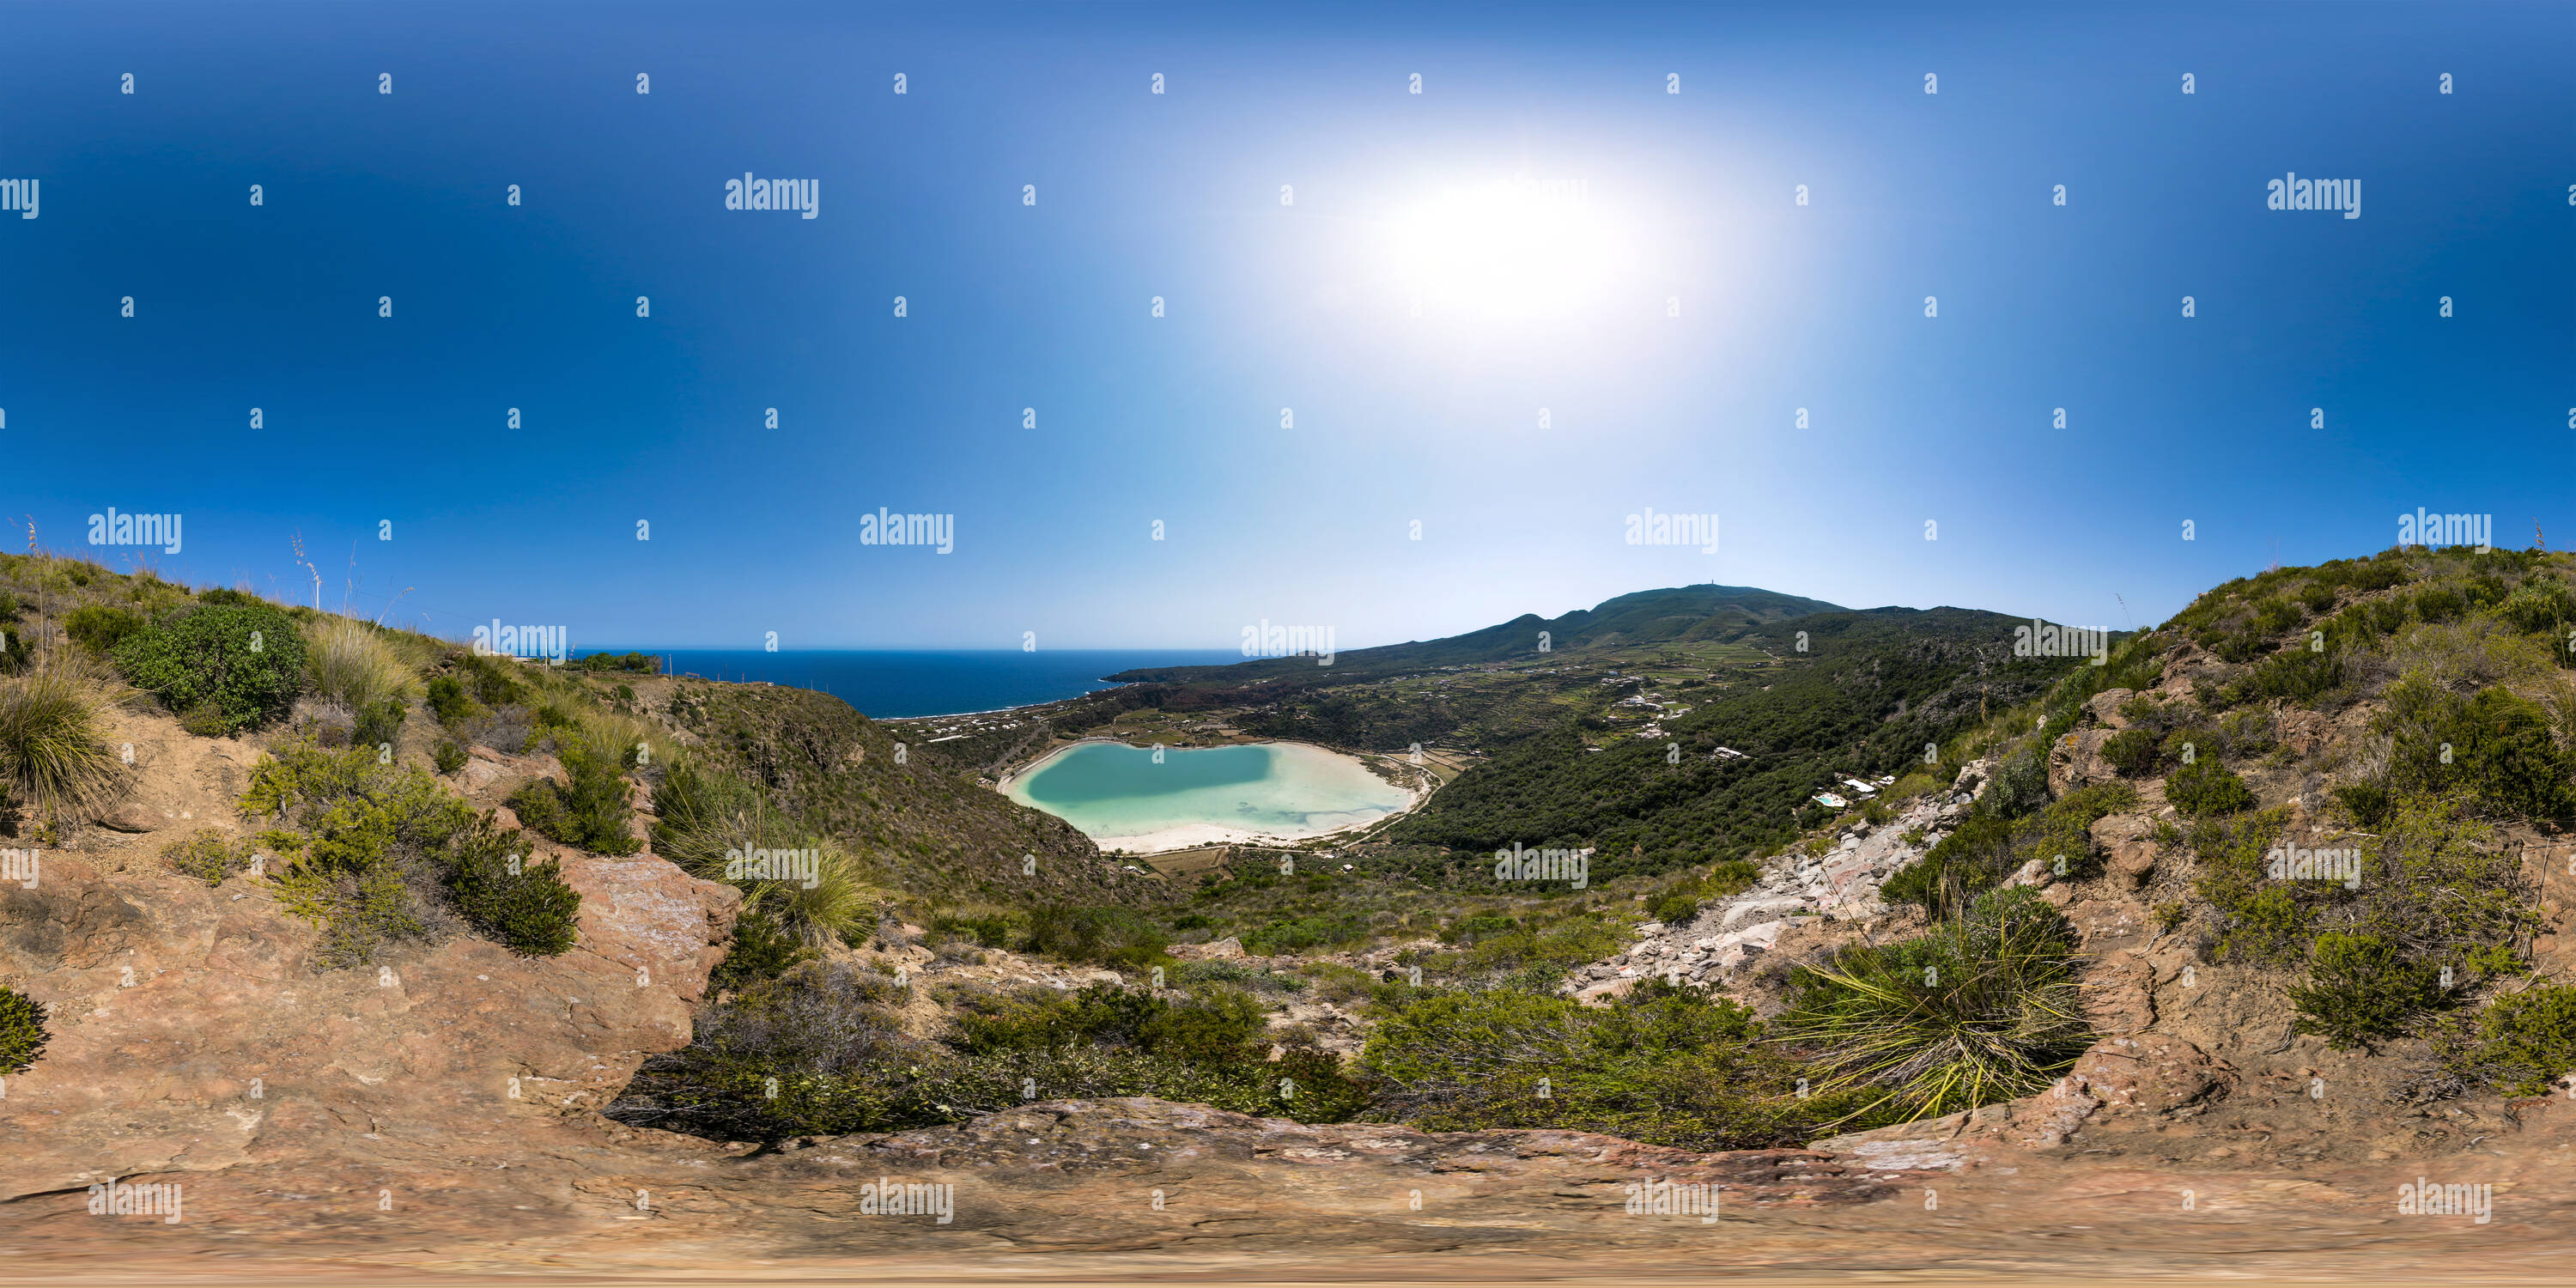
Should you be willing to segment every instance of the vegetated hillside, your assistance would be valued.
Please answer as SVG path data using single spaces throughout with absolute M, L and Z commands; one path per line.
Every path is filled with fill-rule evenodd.
M 1312 657 L 1264 659 L 1235 665 L 1135 669 L 1106 678 L 1123 682 L 1159 681 L 1185 684 L 1238 686 L 1283 681 L 1302 687 L 1345 684 L 1413 670 L 1527 658 L 1538 653 L 1541 633 L 1547 634 L 1550 653 L 1598 645 L 1637 644 L 1717 638 L 1756 625 L 1819 612 L 1839 611 L 1836 605 L 1756 588 L 1704 585 L 1634 592 L 1549 620 L 1531 614 L 1463 635 L 1339 652 L 1327 668 Z
M 1750 854 L 1823 819 L 1809 798 L 1845 774 L 1904 775 L 1923 768 L 1926 745 L 1945 744 L 1985 716 L 2031 700 L 2082 660 L 2014 657 L 2014 618 L 1967 609 L 1891 609 L 1829 613 L 1736 628 L 1722 638 L 1756 641 L 1791 662 L 1760 687 L 1739 683 L 1669 724 L 1665 737 L 1619 739 L 1597 752 L 1566 726 L 1504 749 L 1454 782 L 1386 833 L 1391 840 L 1480 853 L 1520 845 L 1596 848 L 1595 871 L 1605 876 L 1656 872 Z M 1720 746 L 1745 754 L 1741 759 L 1718 756 Z M 1801 632 L 1809 652 L 1796 652 Z
M 791 688 L 678 681 L 673 687 L 666 712 L 676 725 L 700 737 L 702 752 L 712 763 L 757 782 L 782 809 L 808 826 L 841 839 L 873 863 L 881 879 L 904 893 L 939 899 L 1003 903 L 1150 903 L 1169 897 L 1162 882 L 1127 870 L 1104 857 L 1087 837 L 1060 819 L 1021 806 L 975 782 L 973 773 L 909 746 L 898 764 L 894 737 L 833 695 Z

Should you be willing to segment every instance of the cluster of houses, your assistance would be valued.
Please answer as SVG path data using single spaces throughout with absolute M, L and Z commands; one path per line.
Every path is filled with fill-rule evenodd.
M 1873 782 L 1847 776 L 1840 780 L 1840 785 L 1851 790 L 1854 799 L 1849 800 L 1831 791 L 1816 794 L 1812 799 L 1828 808 L 1837 810 L 1848 809 L 1856 801 L 1866 801 L 1894 784 L 1895 778 L 1891 775 L 1880 777 Z

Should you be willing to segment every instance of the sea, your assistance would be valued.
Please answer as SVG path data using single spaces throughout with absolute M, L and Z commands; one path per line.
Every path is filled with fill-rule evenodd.
M 841 650 L 790 651 L 658 649 L 643 645 L 581 650 L 617 654 L 641 652 L 662 658 L 665 672 L 736 681 L 762 681 L 831 693 L 871 718 L 898 718 L 979 712 L 1055 701 L 1114 686 L 1100 677 L 1135 668 L 1239 663 L 1245 659 L 1237 649 L 913 651 Z

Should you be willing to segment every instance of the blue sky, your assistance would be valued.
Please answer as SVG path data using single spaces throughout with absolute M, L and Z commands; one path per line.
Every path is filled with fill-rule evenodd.
M 41 180 L 40 218 L 0 217 L 0 510 L 70 552 L 97 511 L 184 514 L 182 553 L 152 556 L 165 575 L 313 598 L 288 542 L 299 531 L 324 577 L 323 597 L 449 633 L 488 619 L 566 624 L 577 642 L 729 647 L 1044 647 L 1225 647 L 1257 620 L 1332 625 L 1343 648 L 1451 633 L 1651 587 L 1717 580 L 1865 606 L 1956 604 L 2114 627 L 2155 622 L 2229 576 L 2384 548 L 2412 508 L 2492 513 L 2499 541 L 2527 544 L 2534 519 L 2576 544 L 2567 475 L 2576 433 L 2576 10 L 2535 4 L 1996 7 L 1152 6 L 113 5 L 11 6 L 0 52 L 0 177 Z M 954 553 L 861 544 L 860 516 L 880 508 L 954 515 Z M 2361 181 L 2362 217 L 2265 209 L 2265 183 L 2286 173 Z M 1719 552 L 1626 544 L 1624 518 L 1645 509 L 1721 516 Z M 725 210 L 723 182 L 746 173 L 817 181 L 819 215 Z

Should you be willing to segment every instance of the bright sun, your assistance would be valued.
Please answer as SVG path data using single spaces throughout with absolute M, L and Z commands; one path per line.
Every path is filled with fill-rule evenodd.
M 1446 192 L 1405 209 L 1393 220 L 1391 245 L 1397 282 L 1425 309 L 1462 309 L 1484 317 L 1527 318 L 1572 313 L 1598 293 L 1617 266 L 1619 241 L 1592 210 L 1582 181 L 1536 181 L 1523 179 Z

